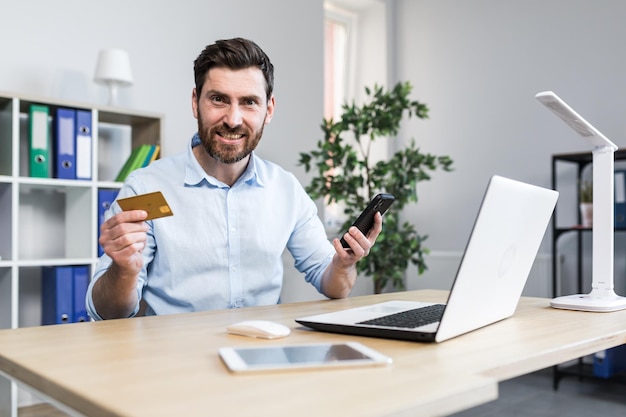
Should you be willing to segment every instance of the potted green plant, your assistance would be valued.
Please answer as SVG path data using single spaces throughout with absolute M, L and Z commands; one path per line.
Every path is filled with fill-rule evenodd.
M 379 140 L 392 140 L 397 133 L 405 116 L 423 119 L 428 117 L 428 106 L 408 98 L 413 86 L 408 82 L 399 82 L 389 91 L 376 84 L 373 89 L 365 88 L 366 99 L 359 107 L 355 103 L 342 105 L 342 114 L 337 121 L 324 119 L 321 127 L 324 137 L 318 141 L 316 150 L 300 154 L 299 164 L 304 166 L 306 173 L 313 169 L 316 175 L 305 189 L 313 199 L 323 198 L 326 204 L 341 203 L 346 220 L 340 230 L 346 230 L 374 196 L 381 192 L 393 194 L 397 199 L 385 216 L 383 229 L 369 255 L 358 264 L 358 271 L 373 278 L 375 292 L 380 293 L 390 283 L 394 289 L 404 289 L 404 274 L 410 262 L 417 266 L 419 275 L 427 269 L 424 256 L 429 250 L 422 245 L 427 236 L 418 234 L 411 222 L 401 221 L 400 214 L 405 205 L 418 202 L 417 183 L 431 179 L 430 172 L 439 168 L 448 171 L 452 170 L 452 159 L 448 156 L 437 156 L 422 152 L 412 138 L 408 145 L 394 153 L 389 159 L 373 162 L 370 153 L 372 142 Z

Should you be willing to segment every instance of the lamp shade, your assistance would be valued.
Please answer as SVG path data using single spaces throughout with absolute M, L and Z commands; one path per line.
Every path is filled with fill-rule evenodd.
M 95 83 L 111 86 L 109 85 L 115 84 L 122 86 L 130 86 L 133 82 L 129 56 L 126 51 L 119 49 L 102 49 L 99 54 L 94 79 Z

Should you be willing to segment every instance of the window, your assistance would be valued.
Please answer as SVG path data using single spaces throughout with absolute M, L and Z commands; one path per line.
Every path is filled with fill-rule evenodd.
M 385 85 L 387 80 L 386 41 L 387 37 L 386 12 L 387 3 L 377 0 L 327 0 L 324 4 L 325 15 L 324 28 L 324 118 L 337 120 L 344 103 L 354 101 L 358 102 L 364 91 L 364 86 Z M 329 235 L 341 233 L 340 227 L 346 220 L 342 204 L 329 204 L 325 202 L 322 216 Z M 387 154 L 386 147 L 381 148 L 374 143 L 373 158 L 384 158 Z M 333 167 L 330 171 L 339 170 L 342 167 Z
M 328 2 L 325 5 L 324 52 L 324 118 L 335 118 L 340 113 L 342 104 L 347 100 L 349 92 L 348 81 L 353 66 L 351 56 L 352 48 L 350 44 L 354 36 L 352 32 L 355 25 L 356 16 L 350 12 L 341 9 Z
M 341 9 L 326 1 L 325 6 L 324 47 L 324 119 L 337 119 L 341 112 L 341 108 L 348 98 L 348 81 L 352 66 L 350 41 L 353 37 L 352 32 L 354 27 L 355 17 L 352 13 Z M 341 233 L 339 229 L 346 220 L 342 204 L 325 202 L 323 214 L 324 223 L 328 233 L 332 234 Z M 341 168 L 331 168 L 332 171 Z

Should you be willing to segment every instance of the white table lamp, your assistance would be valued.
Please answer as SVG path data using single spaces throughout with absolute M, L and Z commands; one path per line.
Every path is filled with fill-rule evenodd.
M 550 91 L 538 93 L 535 97 L 543 104 L 552 111 L 594 147 L 592 151 L 593 177 L 593 201 L 592 260 L 592 291 L 588 294 L 579 294 L 557 297 L 551 300 L 551 306 L 557 308 L 586 311 L 607 312 L 626 309 L 626 297 L 618 296 L 614 291 L 614 154 L 618 147 L 578 114 L 554 93 Z
M 126 51 L 118 49 L 102 49 L 99 54 L 95 72 L 94 81 L 98 84 L 104 85 L 109 87 L 109 94 L 108 105 L 113 105 L 117 104 L 117 96 L 118 88 L 132 85 L 133 81 L 129 56 Z

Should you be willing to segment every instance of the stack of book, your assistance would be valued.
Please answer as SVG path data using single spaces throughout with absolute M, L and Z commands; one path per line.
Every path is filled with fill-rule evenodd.
M 143 144 L 133 149 L 133 150 L 118 174 L 115 181 L 120 182 L 124 182 L 127 176 L 136 169 L 145 167 L 157 158 L 160 151 L 160 146 L 158 145 Z

